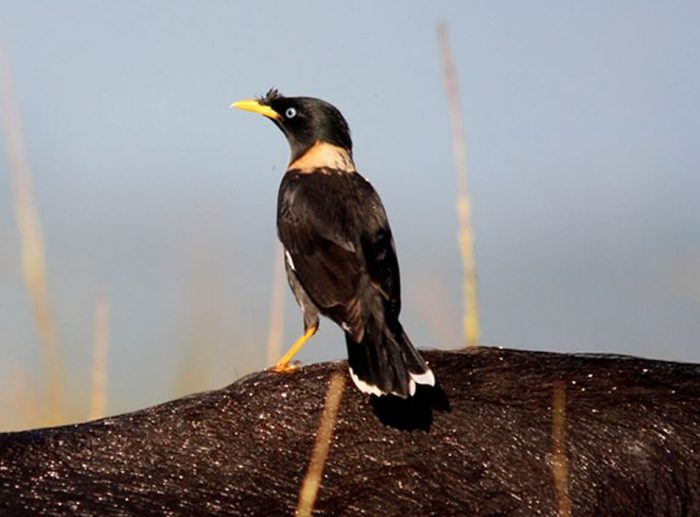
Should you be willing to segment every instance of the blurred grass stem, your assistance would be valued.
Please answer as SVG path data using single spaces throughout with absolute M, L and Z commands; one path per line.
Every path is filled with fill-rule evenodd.
M 6 153 L 11 175 L 14 206 L 21 244 L 21 258 L 25 285 L 34 310 L 35 322 L 41 347 L 42 360 L 47 392 L 46 398 L 48 405 L 47 423 L 58 423 L 64 420 L 65 412 L 64 375 L 55 320 L 50 305 L 46 271 L 44 242 L 33 190 L 32 174 L 26 156 L 21 127 L 21 121 L 18 103 L 15 94 L 10 61 L 5 49 L 4 41 L 0 40 L 0 116 L 5 137 Z
M 275 246 L 270 311 L 270 321 L 268 334 L 267 351 L 267 366 L 275 365 L 282 355 L 283 351 L 283 335 L 285 303 L 285 269 L 282 245 L 278 241 Z
M 107 300 L 101 296 L 97 300 L 95 306 L 94 352 L 94 361 L 93 366 L 89 418 L 92 420 L 104 417 L 106 413 L 107 391 L 108 356 L 109 334 L 109 306 Z
M 307 472 L 301 486 L 296 514 L 297 517 L 311 517 L 321 483 L 325 463 L 328 456 L 337 418 L 337 414 L 344 390 L 346 380 L 344 374 L 336 372 L 331 376 L 328 386 L 323 411 L 321 416 L 314 446 L 311 455 Z
M 463 318 L 463 323 L 465 340 L 468 347 L 478 346 L 480 337 L 480 329 L 478 312 L 477 281 L 473 240 L 473 229 L 471 219 L 471 207 L 468 186 L 468 170 L 464 131 L 461 115 L 461 109 L 457 76 L 450 48 L 448 30 L 446 24 L 437 24 L 437 36 L 443 69 L 443 76 L 448 99 L 451 126 L 453 154 L 455 163 L 458 192 L 457 209 L 458 213 L 459 231 L 458 237 L 464 277 L 464 284 L 465 312 Z
M 559 517 L 571 517 L 571 503 L 568 492 L 568 477 L 569 471 L 566 444 L 566 385 L 562 380 L 554 384 L 553 390 L 552 413 L 552 470 L 554 482 L 555 493 Z

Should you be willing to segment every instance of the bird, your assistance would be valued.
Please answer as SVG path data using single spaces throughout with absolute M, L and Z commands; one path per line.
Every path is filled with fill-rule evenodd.
M 291 157 L 279 187 L 277 209 L 277 233 L 283 247 L 288 283 L 303 314 L 304 332 L 273 368 L 278 371 L 294 370 L 289 361 L 319 329 L 319 314 L 329 318 L 341 328 L 345 335 L 350 376 L 360 392 L 379 397 L 391 394 L 404 399 L 415 395 L 417 385 L 435 386 L 435 376 L 404 330 L 399 320 L 401 301 L 399 267 L 393 237 L 382 201 L 373 186 L 356 170 L 350 129 L 341 112 L 328 102 L 312 97 L 286 97 L 273 87 L 262 97 L 234 102 L 231 107 L 260 114 L 271 120 L 284 134 L 289 144 Z

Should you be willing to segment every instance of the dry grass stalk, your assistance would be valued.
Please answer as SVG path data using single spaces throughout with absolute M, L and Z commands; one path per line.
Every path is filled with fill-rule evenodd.
M 337 418 L 337 414 L 345 386 L 345 376 L 337 371 L 331 376 L 326 395 L 323 411 L 321 416 L 314 446 L 307 471 L 300 490 L 299 499 L 296 512 L 296 517 L 310 517 L 312 513 L 321 483 L 324 467 L 329 451 Z
M 0 392 L 0 405 L 10 410 L 0 412 L 0 428 L 4 431 L 8 431 L 32 428 L 40 426 L 44 423 L 46 416 L 42 414 L 41 401 L 35 390 L 36 384 L 29 373 L 19 366 L 15 366 L 3 379 L 6 389 Z
M 282 245 L 278 242 L 275 247 L 270 313 L 270 319 L 267 348 L 267 366 L 274 365 L 281 358 L 283 351 L 283 335 L 285 303 L 285 269 Z
M 0 116 L 5 137 L 6 150 L 12 181 L 14 207 L 21 241 L 21 257 L 25 284 L 34 309 L 35 321 L 41 346 L 43 369 L 46 382 L 48 407 L 47 423 L 57 423 L 63 420 L 65 415 L 64 374 L 60 353 L 59 341 L 54 317 L 50 306 L 46 272 L 44 242 L 34 194 L 31 171 L 27 161 L 21 128 L 19 107 L 15 95 L 9 59 L 5 52 L 5 45 L 0 40 Z
M 553 392 L 552 413 L 552 470 L 554 481 L 555 494 L 558 508 L 558 515 L 561 517 L 571 517 L 571 503 L 568 492 L 568 477 L 569 471 L 566 444 L 566 385 L 562 380 L 554 384 Z
M 216 350 L 222 335 L 222 316 L 226 304 L 223 293 L 224 287 L 221 278 L 223 268 L 221 255 L 215 245 L 220 236 L 217 231 L 220 220 L 218 214 L 209 205 L 196 205 L 195 218 L 186 229 L 188 246 L 186 250 L 187 267 L 183 282 L 184 288 L 182 314 L 179 320 L 181 326 L 179 333 L 183 341 L 183 351 L 173 385 L 173 396 L 177 397 L 210 388 L 215 378 Z
M 95 308 L 94 351 L 94 362 L 93 364 L 89 419 L 96 419 L 104 417 L 106 413 L 107 391 L 108 354 L 109 336 L 109 306 L 107 300 L 102 296 L 97 299 Z
M 456 324 L 459 320 L 461 309 L 446 301 L 449 297 L 447 286 L 435 274 L 421 275 L 414 280 L 412 288 L 406 292 L 410 301 L 414 305 L 417 312 L 417 316 L 429 330 L 431 339 L 438 343 L 458 343 L 461 339 L 461 325 Z M 424 342 L 422 346 L 431 346 L 429 342 Z
M 437 24 L 437 36 L 443 68 L 443 76 L 448 99 L 451 125 L 453 154 L 455 163 L 458 191 L 458 200 L 457 205 L 459 225 L 459 244 L 464 276 L 465 313 L 463 318 L 464 334 L 467 346 L 473 347 L 479 345 L 480 329 L 478 314 L 477 279 L 474 254 L 473 233 L 471 218 L 471 207 L 468 186 L 468 170 L 464 131 L 462 121 L 458 81 L 449 43 L 448 30 L 446 24 Z

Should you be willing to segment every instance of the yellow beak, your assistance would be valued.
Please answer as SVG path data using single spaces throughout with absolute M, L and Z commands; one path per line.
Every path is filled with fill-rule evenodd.
M 252 112 L 257 113 L 272 119 L 279 119 L 282 117 L 277 112 L 273 110 L 270 106 L 262 104 L 257 100 L 253 99 L 248 99 L 246 100 L 242 100 L 232 103 L 230 107 Z

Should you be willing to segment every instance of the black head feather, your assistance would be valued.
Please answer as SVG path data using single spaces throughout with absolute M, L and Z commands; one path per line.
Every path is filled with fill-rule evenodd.
M 332 105 L 320 99 L 309 97 L 285 97 L 277 89 L 272 88 L 262 97 L 258 99 L 260 103 L 271 107 L 281 117 L 273 120 L 286 136 L 291 149 L 292 161 L 298 158 L 318 141 L 325 142 L 338 146 L 352 153 L 352 142 L 349 126 L 340 111 Z
M 260 103 L 266 105 L 270 105 L 274 100 L 279 99 L 284 97 L 276 88 L 272 88 L 263 96 L 258 98 Z

